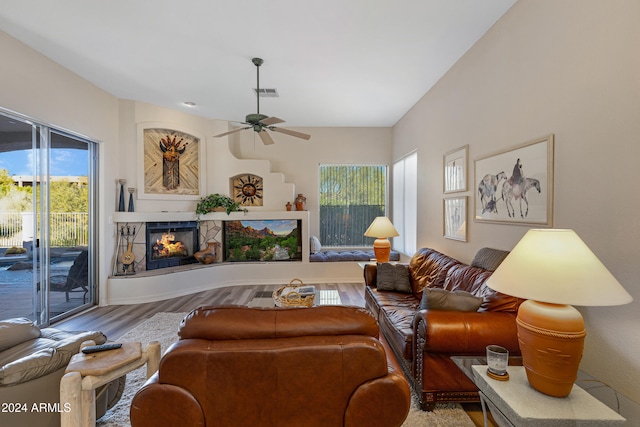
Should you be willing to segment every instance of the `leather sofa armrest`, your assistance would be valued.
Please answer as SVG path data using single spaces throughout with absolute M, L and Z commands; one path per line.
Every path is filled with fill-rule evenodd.
M 351 397 L 345 412 L 344 427 L 358 427 L 362 426 L 375 427 L 400 426 L 406 418 L 411 405 L 411 393 L 406 379 L 399 373 L 390 373 L 382 377 L 372 380 L 360 385 L 355 391 Z
M 421 351 L 433 353 L 444 353 L 452 355 L 484 355 L 486 351 L 486 346 L 492 344 L 504 346 L 514 355 L 519 355 L 520 351 L 517 336 L 516 317 L 514 313 L 502 312 L 472 312 L 429 310 L 420 310 L 416 312 L 414 324 L 415 343 L 424 343 Z
M 157 371 L 136 394 L 132 400 L 130 410 L 131 427 L 152 426 L 165 426 L 169 427 L 190 426 L 205 426 L 205 418 L 202 408 L 197 400 L 185 389 L 173 385 L 160 383 Z
M 373 288 L 376 288 L 377 280 L 377 264 L 369 264 L 369 263 L 364 265 L 364 276 L 365 284 Z
M 365 425 L 369 427 L 399 425 L 403 423 L 409 411 L 411 404 L 411 393 L 409 385 L 392 350 L 384 336 L 380 334 L 379 340 L 386 353 L 388 375 L 364 383 L 355 391 L 349 402 L 345 415 L 345 427 L 357 427 Z

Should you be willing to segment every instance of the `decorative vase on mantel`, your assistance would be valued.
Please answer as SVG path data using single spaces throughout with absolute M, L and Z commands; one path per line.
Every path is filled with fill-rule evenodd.
M 298 194 L 298 195 L 295 200 L 295 204 L 297 212 L 298 211 L 303 211 L 305 210 L 306 198 L 303 194 Z
M 119 212 L 124 212 L 125 210 L 125 201 L 124 186 L 126 183 L 126 179 L 119 179 L 118 181 L 120 185 L 118 209 Z
M 217 253 L 217 248 L 220 242 L 214 241 L 207 242 L 207 247 L 202 250 L 197 252 L 193 255 L 196 260 L 202 264 L 210 264 L 215 262 Z

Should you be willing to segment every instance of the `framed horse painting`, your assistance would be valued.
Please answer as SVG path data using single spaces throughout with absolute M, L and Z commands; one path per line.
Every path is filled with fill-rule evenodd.
M 487 222 L 551 227 L 553 223 L 553 168 L 554 134 L 516 146 L 475 160 L 475 188 L 474 219 L 478 222 Z

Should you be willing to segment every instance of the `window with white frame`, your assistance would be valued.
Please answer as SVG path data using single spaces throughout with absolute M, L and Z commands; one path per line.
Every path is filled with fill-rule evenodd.
M 319 237 L 322 245 L 330 247 L 371 247 L 374 239 L 363 235 L 376 216 L 386 216 L 387 192 L 387 165 L 357 164 L 353 165 L 345 164 L 321 164 L 319 168 L 320 204 L 320 226 Z
M 393 223 L 399 234 L 399 236 L 393 238 L 392 244 L 394 249 L 407 255 L 411 256 L 416 252 L 417 230 L 417 152 L 414 152 L 401 159 L 394 163 L 393 168 Z

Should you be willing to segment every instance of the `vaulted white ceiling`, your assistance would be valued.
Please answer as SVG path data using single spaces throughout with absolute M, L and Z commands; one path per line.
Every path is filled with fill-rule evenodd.
M 258 56 L 265 60 L 260 72 L 260 87 L 277 89 L 279 98 L 260 98 L 260 113 L 285 119 L 288 126 L 339 126 L 392 127 L 437 81 L 516 1 L 512 0 L 220 0 L 114 0 L 110 1 L 78 0 L 2 0 L 0 7 L 0 29 L 120 99 L 133 99 L 175 109 L 188 109 L 182 103 L 189 100 L 198 104 L 188 112 L 210 118 L 241 121 L 256 110 L 256 70 L 250 59 Z

